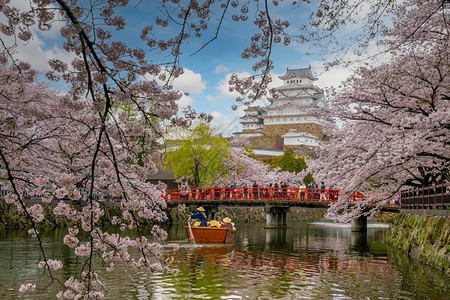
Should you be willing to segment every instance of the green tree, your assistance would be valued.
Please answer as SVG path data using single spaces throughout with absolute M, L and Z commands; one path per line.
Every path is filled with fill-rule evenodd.
M 307 168 L 307 166 L 305 160 L 301 157 L 296 157 L 291 149 L 286 149 L 284 152 L 283 156 L 279 157 L 278 157 L 272 161 L 272 166 L 277 167 L 278 167 L 283 171 L 288 171 L 292 173 L 297 173 Z
M 273 167 L 278 167 L 282 171 L 287 171 L 296 174 L 306 169 L 307 169 L 307 165 L 303 156 L 296 156 L 291 149 L 285 149 L 283 156 L 272 158 L 268 163 Z M 306 185 L 313 182 L 313 178 L 311 174 L 309 174 L 304 178 L 304 182 Z
M 178 130 L 178 139 L 173 143 L 168 152 L 166 158 L 166 162 L 172 169 L 176 177 L 182 176 L 186 178 L 193 187 L 206 187 L 211 185 L 218 175 L 223 175 L 226 171 L 221 159 L 229 155 L 230 147 L 227 140 L 218 135 L 215 128 L 206 123 L 201 123 L 191 130 Z

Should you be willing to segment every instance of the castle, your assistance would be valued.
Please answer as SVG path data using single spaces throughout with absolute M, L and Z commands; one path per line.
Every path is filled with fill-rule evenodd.
M 272 143 L 282 143 L 284 148 L 298 148 L 304 146 L 312 148 L 319 147 L 320 141 L 324 136 L 322 128 L 322 118 L 320 112 L 325 106 L 325 99 L 323 91 L 318 87 L 314 85 L 314 81 L 319 80 L 312 74 L 311 67 L 299 69 L 287 69 L 286 73 L 278 77 L 283 81 L 283 85 L 277 88 L 278 97 L 269 99 L 270 103 L 267 107 L 252 106 L 245 109 L 245 115 L 241 118 L 242 132 L 234 133 L 234 136 L 245 137 L 254 142 L 256 147 L 260 147 L 257 142 L 259 140 L 272 141 Z M 265 148 L 273 148 L 273 146 L 266 142 Z

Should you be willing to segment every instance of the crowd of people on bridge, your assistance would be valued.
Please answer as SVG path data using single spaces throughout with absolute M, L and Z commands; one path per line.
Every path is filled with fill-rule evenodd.
M 252 186 L 248 186 L 244 183 L 239 186 L 233 183 L 230 187 L 193 188 L 189 189 L 186 183 L 180 184 L 177 190 L 168 190 L 166 196 L 167 200 L 211 200 L 234 199 L 248 200 L 257 199 L 280 200 L 306 200 L 329 201 L 337 201 L 340 190 L 332 189 L 327 189 L 323 181 L 319 186 L 309 182 L 307 187 L 304 183 L 298 187 L 293 187 L 283 182 L 279 183 L 275 182 L 260 186 L 255 181 Z

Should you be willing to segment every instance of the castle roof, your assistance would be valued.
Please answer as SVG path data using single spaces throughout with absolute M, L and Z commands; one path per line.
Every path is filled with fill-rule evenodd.
M 312 104 L 308 104 L 308 105 L 301 104 L 295 101 L 291 101 L 288 103 L 284 103 L 274 101 L 265 109 L 268 110 L 277 109 L 283 107 L 291 107 L 308 108 L 316 108 L 317 106 L 317 100 L 315 100 Z
M 259 106 L 249 106 L 243 110 L 246 112 L 255 111 L 256 111 L 260 113 L 264 112 L 265 109 Z
M 294 130 L 290 130 L 289 132 L 282 136 L 280 137 L 285 138 L 301 137 L 305 137 L 315 139 L 317 140 L 319 138 L 306 132 L 298 132 Z
M 293 77 L 306 77 L 311 79 L 312 80 L 318 80 L 318 78 L 314 77 L 313 73 L 312 72 L 311 67 L 307 67 L 309 68 L 291 69 L 287 68 L 286 73 L 283 75 L 278 77 L 283 80 L 286 79 Z

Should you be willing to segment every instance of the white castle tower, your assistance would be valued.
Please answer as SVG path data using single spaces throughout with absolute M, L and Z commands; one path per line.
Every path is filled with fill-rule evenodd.
M 284 148 L 293 148 L 301 146 L 319 147 L 319 141 L 323 138 L 322 119 L 319 113 L 320 109 L 325 107 L 325 99 L 323 91 L 313 83 L 318 80 L 313 74 L 310 68 L 292 69 L 288 68 L 285 74 L 278 77 L 283 81 L 283 85 L 277 88 L 278 97 L 269 99 L 270 104 L 267 108 L 253 107 L 247 108 L 245 116 L 241 118 L 241 122 L 243 129 L 239 136 L 254 136 L 277 137 L 283 138 Z
M 240 124 L 242 124 L 242 132 L 236 134 L 242 137 L 257 137 L 265 135 L 262 133 L 264 124 L 263 123 L 263 119 L 262 117 L 266 110 L 258 106 L 252 106 L 245 109 L 245 115 L 241 119 Z

